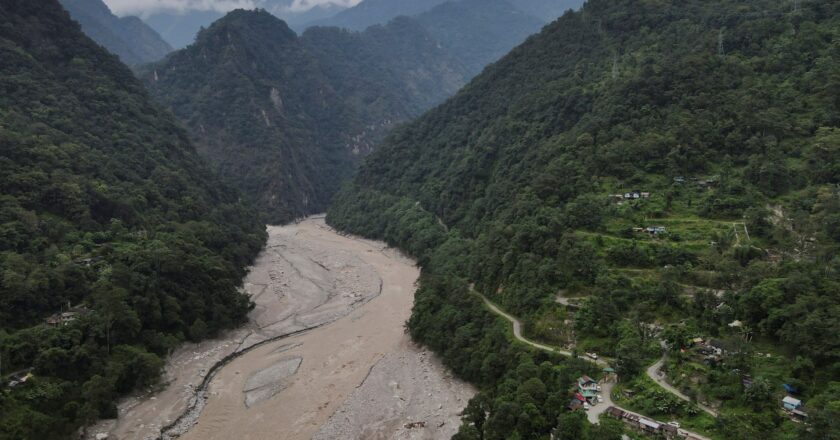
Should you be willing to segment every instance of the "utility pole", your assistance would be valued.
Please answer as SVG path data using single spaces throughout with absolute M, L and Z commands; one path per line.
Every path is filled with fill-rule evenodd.
M 794 0 L 794 12 L 799 12 L 800 8 L 801 0 Z
M 723 56 L 725 55 L 724 44 L 724 30 L 722 27 L 720 30 L 719 28 L 718 43 L 718 54 L 719 56 Z

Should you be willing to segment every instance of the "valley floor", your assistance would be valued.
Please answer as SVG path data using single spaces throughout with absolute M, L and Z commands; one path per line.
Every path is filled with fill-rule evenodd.
M 187 346 L 171 357 L 166 372 L 167 387 L 159 392 L 123 402 L 118 421 L 101 424 L 88 432 L 93 435 L 107 431 L 120 440 L 158 438 L 163 430 L 163 438 L 204 439 L 427 439 L 450 438 L 461 423 L 458 415 L 475 392 L 470 386 L 452 377 L 432 354 L 412 344 L 403 327 L 410 314 L 419 270 L 413 261 L 380 243 L 341 235 L 325 225 L 323 217 L 313 217 L 299 223 L 281 227 L 269 227 L 270 240 L 246 279 L 245 287 L 256 304 L 247 326 L 216 340 Z

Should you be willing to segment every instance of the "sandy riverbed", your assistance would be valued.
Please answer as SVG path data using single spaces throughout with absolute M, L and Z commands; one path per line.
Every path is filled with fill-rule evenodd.
M 459 427 L 458 415 L 474 392 L 469 386 L 451 377 L 433 356 L 412 344 L 402 328 L 410 313 L 418 270 L 414 262 L 380 243 L 339 235 L 325 225 L 322 217 L 313 217 L 298 224 L 269 228 L 270 241 L 245 280 L 245 288 L 257 305 L 248 325 L 214 341 L 187 345 L 173 355 L 167 364 L 166 379 L 169 385 L 158 393 L 127 400 L 120 405 L 120 419 L 98 425 L 89 433 L 110 432 L 117 439 L 157 439 L 162 428 L 186 413 L 166 435 L 198 440 L 213 439 L 429 439 L 449 438 Z M 240 355 L 216 371 L 205 392 L 195 393 L 213 364 L 237 351 Z

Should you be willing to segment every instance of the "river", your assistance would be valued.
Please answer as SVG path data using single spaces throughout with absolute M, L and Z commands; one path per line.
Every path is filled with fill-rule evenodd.
M 104 422 L 89 430 L 91 436 L 106 432 L 114 439 L 148 439 L 177 437 L 192 440 L 223 439 L 251 440 L 264 439 L 438 439 L 452 437 L 460 423 L 458 415 L 475 392 L 469 385 L 453 377 L 433 355 L 412 343 L 403 326 L 410 314 L 419 271 L 415 262 L 383 244 L 340 234 L 325 225 L 323 215 L 285 226 L 269 226 L 269 242 L 246 277 L 244 287 L 256 304 L 247 325 L 216 340 L 185 345 L 168 359 L 165 377 L 167 387 L 122 401 L 118 420 Z

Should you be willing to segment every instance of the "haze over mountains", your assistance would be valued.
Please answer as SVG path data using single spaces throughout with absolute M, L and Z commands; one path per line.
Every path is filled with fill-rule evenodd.
M 437 6 L 449 3 L 448 8 L 452 8 L 460 0 L 364 0 L 357 5 L 338 13 L 331 17 L 309 23 L 310 26 L 336 26 L 354 30 L 362 30 L 371 25 L 385 22 L 400 15 L 415 16 L 431 10 Z M 581 6 L 582 0 L 509 0 L 510 5 L 538 20 L 544 24 L 552 21 L 568 9 L 575 9 Z M 479 3 L 475 3 L 470 7 L 475 8 L 474 13 L 478 14 L 487 13 Z M 498 6 L 488 1 L 486 8 L 495 8 Z
M 118 17 L 111 13 L 106 4 L 101 0 L 61 0 L 61 4 L 70 14 L 73 19 L 81 24 L 84 32 L 111 52 L 119 56 L 122 61 L 129 65 L 134 65 L 156 61 L 161 59 L 174 49 L 156 32 L 140 19 L 134 16 Z
M 294 30 L 299 33 L 312 26 L 337 26 L 347 29 L 361 31 L 372 25 L 385 23 L 398 16 L 416 16 L 445 3 L 456 3 L 461 0 L 364 0 L 349 8 L 347 2 L 317 2 L 306 7 L 294 6 L 294 0 L 248 0 L 240 5 L 250 8 L 262 8 L 282 19 Z M 154 29 L 174 48 L 179 49 L 191 44 L 201 27 L 207 27 L 226 13 L 222 3 L 215 5 L 211 2 L 202 4 L 186 5 L 177 8 L 164 3 L 157 4 L 151 3 L 145 7 L 121 7 L 118 11 L 140 16 L 142 20 Z M 554 20 L 567 10 L 580 7 L 582 0 L 507 0 L 513 7 L 544 24 Z M 498 6 L 488 3 L 488 5 L 474 4 L 477 9 L 492 9 Z M 511 29 L 514 34 L 521 32 L 517 26 Z M 487 16 L 489 12 L 474 11 Z
M 160 33 L 171 45 L 177 49 L 183 48 L 192 43 L 201 28 L 209 27 L 211 23 L 224 16 L 227 11 L 217 8 L 193 9 L 165 9 L 154 9 L 142 15 L 143 20 Z M 309 23 L 332 16 L 347 8 L 339 3 L 324 2 L 316 4 L 308 9 L 292 9 L 294 0 L 255 0 L 244 2 L 243 7 L 264 9 L 282 19 L 293 29 L 300 32 L 306 28 Z

